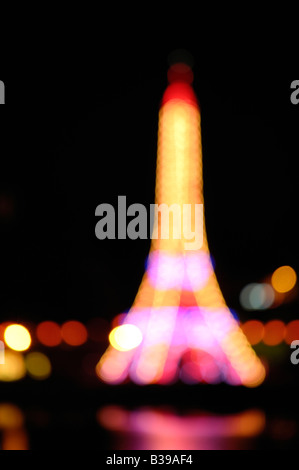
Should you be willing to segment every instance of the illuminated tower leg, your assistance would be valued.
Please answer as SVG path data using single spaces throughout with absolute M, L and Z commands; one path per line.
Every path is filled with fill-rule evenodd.
M 114 339 L 96 367 L 100 378 L 109 383 L 119 383 L 130 377 L 135 383 L 168 383 L 180 377 L 187 382 L 203 381 L 213 383 L 222 381 L 249 386 L 255 386 L 261 383 L 265 376 L 264 367 L 249 344 L 226 304 L 216 278 L 210 257 L 204 220 L 201 229 L 200 246 L 191 246 L 184 217 L 177 219 L 173 215 L 173 222 L 169 229 L 169 237 L 162 238 L 162 218 L 157 216 L 155 236 L 152 241 L 146 271 L 134 302 L 122 325 L 112 335 Z M 190 69 L 183 65 L 177 66 L 177 71 L 179 67 L 188 74 L 172 74 L 173 81 L 165 91 L 159 116 L 158 148 L 156 178 L 156 204 L 179 208 L 183 216 L 184 205 L 190 205 L 191 214 L 195 214 L 195 208 L 203 204 L 202 158 L 199 108 L 190 81 Z M 191 232 L 199 235 L 195 215 L 190 221 Z M 140 341 L 136 341 L 132 332 L 139 332 Z M 127 325 L 135 325 L 135 329 L 130 329 Z

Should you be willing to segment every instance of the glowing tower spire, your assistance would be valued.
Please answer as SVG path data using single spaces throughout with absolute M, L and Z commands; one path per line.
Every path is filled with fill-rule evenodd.
M 139 384 L 160 383 L 171 383 L 179 378 L 188 383 L 202 382 L 217 383 L 222 381 L 235 385 L 257 386 L 264 380 L 265 370 L 226 304 L 216 278 L 210 257 L 204 220 L 201 249 L 186 250 L 184 234 L 176 239 L 170 229 L 169 237 L 164 239 L 160 236 L 152 241 L 146 270 L 133 305 L 120 326 L 109 333 L 110 345 L 98 363 L 96 370 L 99 377 L 106 382 L 116 384 L 129 379 Z M 158 142 L 155 204 L 178 205 L 182 208 L 186 203 L 195 211 L 195 205 L 203 204 L 202 159 L 200 113 L 196 97 L 192 87 L 193 71 L 185 64 L 179 63 L 170 67 L 168 74 L 169 85 L 164 93 L 159 114 Z M 161 234 L 161 218 L 157 218 L 157 234 Z M 195 216 L 191 224 L 192 232 L 196 229 Z

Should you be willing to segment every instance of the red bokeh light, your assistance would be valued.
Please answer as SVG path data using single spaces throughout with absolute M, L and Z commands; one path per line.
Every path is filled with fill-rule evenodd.
M 63 324 L 61 328 L 61 332 L 64 342 L 72 346 L 79 346 L 85 343 L 87 339 L 88 335 L 86 327 L 80 322 L 78 321 L 72 320 L 74 321 L 68 321 Z
M 44 321 L 37 326 L 36 333 L 38 339 L 42 344 L 46 346 L 53 347 L 58 345 L 61 343 L 62 339 L 60 326 L 56 323 L 52 321 Z

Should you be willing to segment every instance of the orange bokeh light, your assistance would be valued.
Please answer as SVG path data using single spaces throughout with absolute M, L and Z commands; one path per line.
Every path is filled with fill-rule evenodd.
M 246 336 L 251 345 L 255 345 L 262 341 L 264 334 L 264 327 L 263 323 L 257 320 L 250 320 L 241 325 L 243 332 Z
M 292 267 L 288 266 L 282 266 L 277 269 L 274 272 L 272 276 L 271 281 L 272 285 L 276 291 L 280 293 L 284 293 L 288 292 L 293 289 L 295 285 L 297 280 L 297 276 L 296 273 Z
M 72 346 L 79 346 L 85 343 L 87 339 L 88 335 L 86 327 L 80 322 L 78 321 L 72 320 L 74 321 L 68 321 L 63 324 L 61 328 L 61 332 L 64 342 Z
M 56 323 L 52 321 L 46 321 L 42 322 L 37 326 L 36 333 L 38 339 L 42 344 L 46 346 L 53 347 L 58 345 L 61 343 L 62 339 L 60 326 Z
M 272 320 L 265 324 L 265 327 L 264 336 L 263 340 L 266 345 L 273 346 L 280 344 L 284 339 L 286 334 L 286 327 L 284 323 L 282 321 L 278 320 Z
M 299 340 L 299 320 L 295 320 L 288 323 L 288 324 L 286 328 L 285 342 L 288 344 L 290 344 L 295 340 Z

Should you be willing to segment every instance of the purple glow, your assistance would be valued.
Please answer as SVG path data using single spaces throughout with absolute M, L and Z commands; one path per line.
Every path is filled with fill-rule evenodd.
M 161 290 L 165 290 L 173 288 L 182 288 L 188 290 L 199 290 L 205 285 L 209 277 L 213 271 L 209 255 L 203 251 L 183 255 L 164 253 L 160 251 L 155 251 L 150 254 L 147 265 L 147 274 L 153 286 Z

